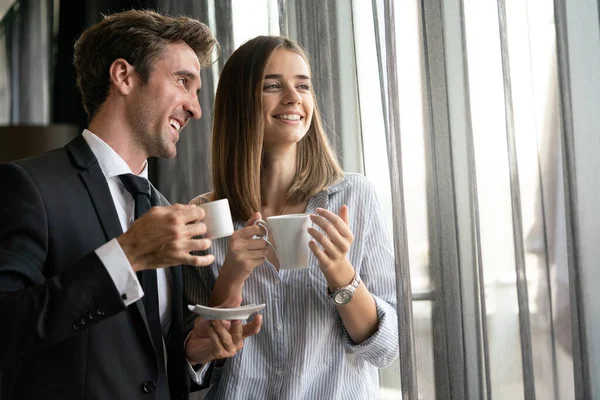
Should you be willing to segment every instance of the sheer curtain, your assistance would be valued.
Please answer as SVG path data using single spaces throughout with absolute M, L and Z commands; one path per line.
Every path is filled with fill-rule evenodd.
M 576 345 L 584 336 L 578 323 L 579 285 L 571 280 L 580 266 L 569 259 L 569 243 L 574 240 L 569 225 L 572 190 L 565 184 L 574 178 L 562 175 L 562 167 L 572 175 L 575 170 L 562 162 L 565 147 L 561 132 L 562 111 L 559 92 L 559 72 L 568 77 L 568 70 L 557 68 L 557 43 L 554 37 L 561 30 L 551 2 L 536 1 L 417 0 L 413 1 L 373 1 L 371 8 L 375 22 L 370 32 L 375 38 L 382 100 L 380 110 L 388 158 L 397 259 L 408 266 L 398 265 L 399 280 L 410 278 L 412 300 L 401 305 L 412 310 L 412 322 L 399 327 L 405 337 L 413 337 L 415 359 L 401 359 L 400 370 L 403 398 L 474 399 L 510 398 L 547 399 L 589 398 L 586 393 L 585 356 Z M 380 167 L 365 154 L 367 176 L 377 176 Z M 361 108 L 378 101 L 376 96 L 361 92 Z M 369 8 L 357 0 L 353 5 L 366 15 Z M 358 80 L 373 80 L 359 73 Z

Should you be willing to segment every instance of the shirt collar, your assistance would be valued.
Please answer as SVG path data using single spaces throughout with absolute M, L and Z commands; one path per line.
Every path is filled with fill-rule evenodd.
M 342 190 L 348 187 L 352 186 L 352 184 L 349 179 L 345 176 L 342 179 L 336 182 L 326 189 L 325 192 L 329 195 Z
M 127 164 L 117 152 L 99 137 L 87 129 L 84 129 L 82 135 L 96 157 L 103 173 L 107 179 L 123 174 L 129 173 L 133 173 Z M 148 164 L 146 160 L 143 170 L 138 176 L 148 179 Z

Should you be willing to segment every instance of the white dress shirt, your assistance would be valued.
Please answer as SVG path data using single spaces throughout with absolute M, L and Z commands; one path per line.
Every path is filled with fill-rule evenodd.
M 127 231 L 134 219 L 134 211 L 135 201 L 131 195 L 124 186 L 118 175 L 132 172 L 126 162 L 104 141 L 86 128 L 82 135 L 96 157 L 103 173 L 105 175 L 123 232 Z M 100 247 L 95 251 L 99 258 L 106 268 L 123 300 L 126 307 L 143 297 L 144 293 L 139 281 L 119 243 L 115 238 Z M 157 280 L 159 300 L 159 311 L 162 331 L 165 338 L 169 330 L 172 319 L 170 310 L 172 290 L 171 274 L 167 273 L 168 269 L 157 269 Z M 191 364 L 187 361 L 189 374 L 194 382 L 202 384 L 209 365 L 208 363 L 200 371 L 195 371 Z M 147 178 L 147 163 L 139 176 Z M 168 358 L 165 348 L 165 360 Z
M 104 141 L 86 128 L 82 135 L 98 160 L 99 165 L 107 180 L 110 192 L 116 209 L 123 232 L 127 231 L 134 219 L 134 200 L 121 181 L 119 174 L 133 173 L 126 162 Z M 113 239 L 96 250 L 96 253 L 106 268 L 120 294 L 123 295 L 125 305 L 128 306 L 143 297 L 144 293 L 135 273 L 131 265 L 117 240 Z M 171 323 L 170 298 L 172 287 L 167 269 L 157 269 L 157 278 L 159 301 L 159 312 L 163 336 L 167 335 Z M 147 162 L 139 176 L 147 179 Z

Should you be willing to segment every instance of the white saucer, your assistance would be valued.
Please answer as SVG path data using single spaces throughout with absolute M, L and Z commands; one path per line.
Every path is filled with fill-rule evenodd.
M 249 318 L 254 313 L 264 308 L 265 304 L 251 304 L 232 308 L 220 308 L 208 307 L 200 305 L 188 305 L 189 310 L 199 315 L 208 320 L 244 320 Z

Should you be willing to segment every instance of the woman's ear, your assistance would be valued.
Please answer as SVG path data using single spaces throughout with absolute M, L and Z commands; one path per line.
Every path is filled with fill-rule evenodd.
M 111 65 L 109 69 L 109 75 L 110 83 L 117 91 L 123 95 L 126 95 L 130 93 L 135 83 L 135 68 L 125 60 L 122 58 L 117 58 Z

